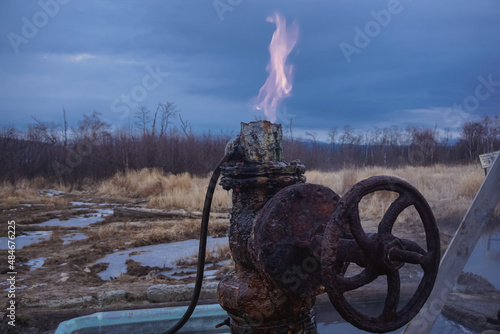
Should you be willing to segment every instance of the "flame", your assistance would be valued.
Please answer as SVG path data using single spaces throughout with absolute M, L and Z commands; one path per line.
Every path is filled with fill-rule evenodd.
M 266 69 L 269 74 L 264 84 L 259 91 L 256 108 L 258 111 L 263 109 L 268 120 L 272 122 L 276 122 L 276 110 L 279 106 L 281 101 L 285 98 L 289 96 L 292 89 L 292 75 L 293 65 L 286 65 L 286 59 L 296 44 L 298 37 L 298 25 L 292 24 L 287 31 L 286 18 L 277 13 L 272 17 L 268 17 L 267 21 L 276 23 L 276 30 L 273 35 L 269 46 L 270 60 Z

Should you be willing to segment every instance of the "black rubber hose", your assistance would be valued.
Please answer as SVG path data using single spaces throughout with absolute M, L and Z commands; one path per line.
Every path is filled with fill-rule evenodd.
M 201 226 L 200 235 L 199 253 L 198 258 L 197 273 L 193 295 L 188 307 L 181 319 L 171 328 L 164 333 L 166 334 L 171 334 L 175 333 L 184 326 L 192 314 L 197 304 L 201 290 L 203 280 L 206 250 L 209 218 L 211 205 L 217 181 L 220 175 L 220 169 L 223 163 L 227 161 L 233 152 L 226 154 L 216 167 L 213 172 L 208 186 L 204 204 Z

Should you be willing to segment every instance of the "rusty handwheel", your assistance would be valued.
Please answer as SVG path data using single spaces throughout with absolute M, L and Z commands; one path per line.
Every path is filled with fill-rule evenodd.
M 434 284 L 438 269 L 440 257 L 440 247 L 439 234 L 433 214 L 427 202 L 417 189 L 405 181 L 391 176 L 377 176 L 362 181 L 353 186 L 340 200 L 325 230 L 322 246 L 321 257 L 322 279 L 331 302 L 343 318 L 362 330 L 377 333 L 393 331 L 407 324 L 420 310 L 430 294 Z M 346 298 L 345 293 L 359 288 L 370 283 L 382 275 L 387 276 L 387 294 L 384 307 L 379 316 L 369 316 L 359 311 L 350 304 Z M 379 224 L 377 233 L 364 233 L 359 214 L 359 203 L 364 196 L 377 191 L 388 191 L 398 193 L 399 197 L 390 205 Z M 411 206 L 415 207 L 425 230 L 426 251 L 414 241 L 396 238 L 392 232 L 397 218 L 405 209 Z M 423 276 L 414 294 L 404 307 L 398 310 L 400 299 L 400 280 L 399 269 L 406 263 L 419 264 L 423 270 Z M 345 270 L 339 270 L 339 263 L 347 263 L 355 262 L 363 268 L 362 273 L 349 277 L 344 276 Z M 338 240 L 338 228 L 344 229 L 344 235 Z M 347 225 L 350 231 L 345 231 Z

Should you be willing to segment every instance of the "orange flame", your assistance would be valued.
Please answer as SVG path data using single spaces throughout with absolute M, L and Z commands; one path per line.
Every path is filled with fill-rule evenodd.
M 281 100 L 289 96 L 292 89 L 292 74 L 293 66 L 285 64 L 288 56 L 296 44 L 298 37 L 298 25 L 292 24 L 287 31 L 286 22 L 286 18 L 277 13 L 272 17 L 268 17 L 267 22 L 276 22 L 276 30 L 273 35 L 269 48 L 270 56 L 270 61 L 266 69 L 269 73 L 267 80 L 261 88 L 258 95 L 256 109 L 261 110 L 263 109 L 268 120 L 272 122 L 276 122 L 276 109 L 279 107 Z

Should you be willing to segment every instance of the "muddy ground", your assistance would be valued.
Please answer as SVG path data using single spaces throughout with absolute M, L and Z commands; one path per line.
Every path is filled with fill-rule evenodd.
M 5 292 L 0 295 L 3 321 L 2 332 L 35 333 L 52 333 L 60 322 L 79 316 L 102 311 L 156 307 L 163 307 L 190 298 L 189 292 L 182 296 L 176 294 L 157 300 L 147 293 L 150 287 L 158 284 L 175 285 L 192 283 L 194 278 L 171 278 L 157 273 L 166 268 L 144 266 L 134 261 L 127 262 L 127 273 L 108 281 L 102 280 L 98 273 L 106 269 L 107 264 L 95 262 L 108 254 L 144 245 L 173 241 L 167 235 L 155 240 L 151 232 L 170 228 L 179 223 L 190 227 L 179 232 L 179 240 L 198 238 L 199 213 L 176 210 L 170 216 L 142 218 L 111 214 L 96 223 L 84 226 L 43 226 L 39 224 L 52 219 L 67 220 L 77 217 L 91 217 L 104 208 L 116 213 L 121 208 L 141 209 L 145 206 L 143 201 L 118 198 L 102 197 L 86 193 L 56 194 L 50 196 L 64 197 L 64 201 L 55 201 L 50 205 L 35 205 L 24 203 L 0 207 L 2 224 L 15 219 L 17 236 L 34 231 L 53 231 L 49 239 L 15 250 L 16 306 L 16 332 L 5 323 L 9 320 L 5 311 L 12 298 L 8 298 L 7 285 L 0 286 Z M 460 290 L 454 292 L 445 309 L 445 315 L 474 329 L 500 329 L 495 322 L 500 303 L 500 292 L 486 285 L 481 279 L 468 277 Z M 203 295 L 204 302 L 216 302 L 215 286 L 219 279 L 232 270 L 232 265 L 209 264 L 208 268 L 216 272 L 208 281 L 214 282 Z M 214 227 L 209 230 L 209 235 L 216 237 L 226 236 L 229 225 L 229 211 L 216 213 L 212 218 Z M 412 292 L 421 275 L 420 269 L 406 265 L 401 275 L 403 289 L 408 293 Z M 380 293 L 384 288 L 384 282 L 378 281 L 356 293 L 361 295 L 369 293 Z M 8 250 L 0 250 L 1 258 L 6 260 L 0 263 L 0 271 L 6 279 L 10 270 L 7 263 Z M 70 233 L 81 233 L 88 238 L 65 243 L 63 237 Z M 26 264 L 31 259 L 46 258 L 42 266 L 34 270 Z M 405 237 L 417 236 L 418 232 L 410 227 L 404 231 Z M 442 234 L 444 249 L 451 237 Z M 7 227 L 3 225 L 1 237 L 7 237 Z M 178 275 L 186 274 L 181 266 Z M 326 301 L 325 294 L 319 299 Z M 486 286 L 486 290 L 480 288 Z

